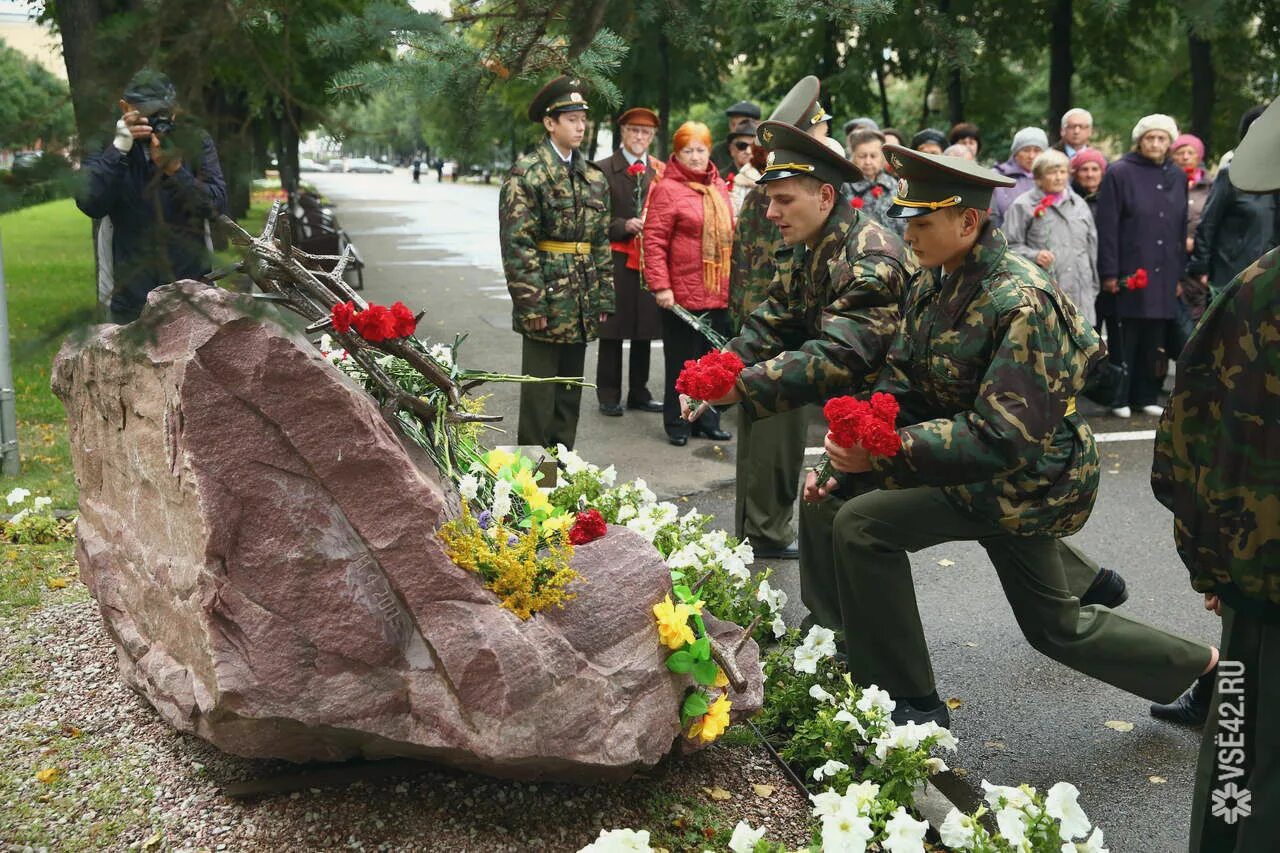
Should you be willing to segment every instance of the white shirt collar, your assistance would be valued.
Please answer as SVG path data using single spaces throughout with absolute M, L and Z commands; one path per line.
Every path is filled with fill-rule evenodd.
M 636 156 L 632 154 L 624 147 L 620 149 L 622 152 L 629 165 L 633 165 L 644 160 L 644 155 Z

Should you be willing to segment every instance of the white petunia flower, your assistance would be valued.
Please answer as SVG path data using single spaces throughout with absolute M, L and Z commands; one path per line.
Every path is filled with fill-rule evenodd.
M 1067 782 L 1058 782 L 1049 789 L 1045 802 L 1045 811 L 1051 816 L 1059 820 L 1061 827 L 1060 833 L 1063 838 L 1070 839 L 1084 836 L 1091 829 L 1091 822 L 1078 804 L 1079 789 Z
M 647 830 L 636 831 L 628 829 L 602 830 L 599 837 L 594 842 L 580 849 L 577 853 L 651 853 L 650 834 Z
M 647 504 L 656 502 L 656 496 L 647 486 L 645 479 L 635 479 L 632 484 L 639 496 L 641 503 Z
M 610 465 L 602 471 L 600 475 L 601 482 L 607 487 L 613 487 L 616 482 L 617 476 L 617 472 L 614 465 Z
M 52 498 L 47 496 L 39 496 L 34 499 L 34 507 L 37 511 L 49 506 L 53 503 Z
M 847 729 L 856 731 L 860 737 L 865 737 L 866 733 L 865 729 L 859 719 L 847 710 L 843 709 L 838 711 L 834 716 L 834 721 L 845 723 Z
M 984 799 L 992 809 L 1000 808 L 1002 799 L 1006 804 L 1018 807 L 1032 805 L 1032 796 L 1035 791 L 1034 787 L 1026 790 L 1020 787 L 993 785 L 982 779 L 981 786 L 986 793 Z
M 763 826 L 758 829 L 754 829 L 745 821 L 739 821 L 735 827 L 729 843 L 729 848 L 732 853 L 752 853 L 757 843 L 763 839 L 766 830 Z
M 887 853 L 924 853 L 923 838 L 930 825 L 925 821 L 918 821 L 910 817 L 903 806 L 899 806 L 885 825 L 885 837 L 881 843 L 882 849 Z
M 849 784 L 842 799 L 846 807 L 851 809 L 859 814 L 868 815 L 880 792 L 880 787 L 877 783 L 865 781 L 854 784 Z
M 819 685 L 815 684 L 810 687 L 809 694 L 810 697 L 820 702 L 825 702 L 834 705 L 836 700 L 834 696 Z
M 636 508 L 629 504 L 620 505 L 617 515 L 618 524 L 624 523 L 636 517 L 637 513 Z
M 557 460 L 564 465 L 566 474 L 571 477 L 588 470 L 588 463 L 573 451 L 569 449 L 563 444 L 557 444 L 556 451 Z
M 925 761 L 925 767 L 932 776 L 947 771 L 949 768 L 941 758 L 931 757 Z
M 477 476 L 469 474 L 461 478 L 458 486 L 460 495 L 467 500 L 475 500 L 478 494 L 480 483 Z
M 975 832 L 972 818 L 963 814 L 956 808 L 952 808 L 939 830 L 941 841 L 949 848 L 959 851 L 971 850 L 975 839 Z
M 754 561 L 754 552 L 752 547 L 749 542 L 744 540 L 733 549 L 735 557 L 745 565 L 751 565 Z
M 750 573 L 746 565 L 731 552 L 723 551 L 721 557 L 721 563 L 726 573 L 735 581 L 739 588 L 749 582 L 750 578 Z
M 450 369 L 454 364 L 453 353 L 450 347 L 442 343 L 436 343 L 429 348 L 428 352 L 431 357 L 440 364 Z
M 874 709 L 878 709 L 886 717 L 892 714 L 896 704 L 887 692 L 873 684 L 864 689 L 855 707 L 864 713 L 869 713 Z
M 810 798 L 813 805 L 812 813 L 814 817 L 822 818 L 837 814 L 844 807 L 844 798 L 839 794 L 831 789 L 827 789 L 817 794 L 811 794 Z
M 1015 850 L 1020 849 L 1026 841 L 1026 830 L 1029 816 L 1021 809 L 1013 806 L 1008 806 L 997 811 L 995 816 L 999 833 Z
M 805 645 L 801 645 L 794 650 L 793 667 L 796 671 L 801 673 L 816 674 L 818 662 L 823 658 L 816 650 L 811 647 Z
M 501 520 L 510 514 L 512 509 L 511 502 L 511 487 L 510 483 L 500 478 L 496 483 L 494 490 L 494 498 L 492 508 L 492 514 L 496 520 Z
M 1075 843 L 1069 842 L 1063 843 L 1060 853 L 1111 853 L 1104 845 L 1103 831 L 1100 827 L 1095 829 L 1084 842 Z
M 787 627 L 782 617 L 779 613 L 773 620 L 771 624 L 771 629 L 775 639 L 781 639 L 786 635 Z
M 7 494 L 6 499 L 8 506 L 13 506 L 23 502 L 30 496 L 31 492 L 25 488 L 17 487 Z
M 822 849 L 825 853 L 865 853 L 867 844 L 875 834 L 869 818 L 846 809 L 841 809 L 834 814 L 823 818 L 821 831 Z
M 781 610 L 785 605 L 788 599 L 786 592 L 780 589 L 773 588 L 767 580 L 762 580 L 757 590 L 756 596 L 757 600 L 765 603 L 771 613 L 775 613 Z
M 956 741 L 947 730 L 931 722 L 920 724 L 909 722 L 903 725 L 891 725 L 889 729 L 874 740 L 876 757 L 881 760 L 885 759 L 889 751 L 898 749 L 913 750 L 917 748 L 927 739 L 938 736 L 938 745 L 946 747 L 954 751 Z
M 819 654 L 824 657 L 833 657 L 836 653 L 835 636 L 832 630 L 819 625 L 813 625 L 804 639 L 804 645 L 810 646 Z
M 322 355 L 326 356 L 333 350 L 333 341 L 331 336 L 327 333 L 321 335 L 318 345 L 318 347 Z
M 843 771 L 848 769 L 848 764 L 832 759 L 812 771 L 812 775 L 815 781 L 821 781 L 825 778 L 829 778 L 834 776 Z
M 13 515 L 9 520 L 9 523 L 15 525 L 22 521 L 30 513 L 30 509 L 24 509 Z

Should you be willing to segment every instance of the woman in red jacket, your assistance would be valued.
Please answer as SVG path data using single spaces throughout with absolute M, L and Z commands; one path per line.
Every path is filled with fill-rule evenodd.
M 694 313 L 727 338 L 731 333 L 728 309 L 728 281 L 733 222 L 727 187 L 710 161 L 711 136 L 706 124 L 686 121 L 673 137 L 673 154 L 661 178 L 651 189 L 643 231 L 644 271 L 646 281 L 662 311 L 662 333 L 666 378 L 664 404 L 664 425 L 671 444 L 685 446 L 690 434 L 724 442 L 733 436 L 720 429 L 719 413 L 711 408 L 692 425 L 681 417 L 675 382 L 686 360 L 698 358 L 713 348 L 702 335 L 669 311 L 675 303 Z

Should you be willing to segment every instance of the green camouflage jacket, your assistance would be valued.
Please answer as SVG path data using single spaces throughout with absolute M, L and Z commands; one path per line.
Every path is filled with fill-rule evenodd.
M 597 338 L 600 314 L 615 311 L 611 251 L 607 231 L 609 220 L 609 191 L 604 173 L 576 150 L 571 165 L 564 164 L 548 139 L 515 163 L 501 187 L 499 211 L 503 264 L 513 305 L 513 329 L 532 339 L 558 343 L 583 343 Z M 540 251 L 536 246 L 541 240 L 590 244 L 590 256 Z M 524 319 L 544 315 L 549 323 L 544 331 L 528 331 Z
M 748 364 L 738 383 L 747 413 L 757 419 L 843 394 L 863 392 L 872 384 L 899 323 L 899 302 L 914 268 L 903 243 L 896 235 L 850 207 L 846 200 L 839 200 L 813 250 L 798 246 L 792 259 L 789 284 L 777 277 L 766 299 L 748 317 L 739 335 L 726 346 Z
M 873 457 L 873 467 L 883 488 L 940 487 L 954 504 L 1015 534 L 1064 536 L 1081 529 L 1091 512 L 1099 479 L 1098 456 L 1092 433 L 1073 405 L 1091 366 L 1106 352 L 1099 338 L 1038 267 L 1008 250 L 1004 234 L 988 223 L 969 257 L 953 275 L 944 277 L 940 269 L 921 270 L 911 281 L 903 307 L 903 323 L 874 389 L 895 395 L 900 405 L 902 450 L 894 457 Z
M 1277 247 L 1235 277 L 1212 303 L 1179 358 L 1173 395 L 1158 427 L 1151 483 L 1157 499 L 1174 512 L 1175 542 L 1197 592 L 1218 594 L 1229 606 L 1280 620 L 1280 251 Z
M 735 333 L 741 330 L 746 318 L 766 299 L 776 277 L 781 276 L 784 287 L 789 276 L 791 251 L 782 240 L 779 228 L 766 218 L 769 201 L 763 186 L 756 186 L 745 198 L 736 223 L 732 249 L 729 298 L 732 326 Z

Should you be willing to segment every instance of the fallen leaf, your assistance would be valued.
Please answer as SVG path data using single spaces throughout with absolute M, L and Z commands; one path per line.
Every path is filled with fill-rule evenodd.
M 1149 782 L 1153 784 L 1162 784 L 1167 783 L 1168 780 L 1164 777 L 1157 775 L 1153 775 L 1148 777 Z
M 67 578 L 61 577 L 53 577 L 47 579 L 47 584 L 50 589 L 63 589 L 68 586 L 68 582 Z
M 148 850 L 153 848 L 159 844 L 163 839 L 163 835 L 162 831 L 156 831 L 154 834 L 142 842 L 141 847 L 142 850 Z
M 968 771 L 963 768 L 954 767 L 950 769 L 954 776 L 960 777 L 964 777 L 968 775 Z
M 771 796 L 775 790 L 774 786 L 761 784 L 753 784 L 752 786 L 756 795 L 761 798 L 767 798 Z
M 983 745 L 986 747 L 992 749 L 1005 750 L 1005 744 L 1000 741 L 988 741 Z
M 69 724 L 63 724 L 61 731 L 64 736 L 72 738 L 79 738 L 82 734 L 81 730 L 74 726 Z
M 63 772 L 58 768 L 54 767 L 50 767 L 39 771 L 35 774 L 37 781 L 47 784 L 52 782 Z
M 1135 724 L 1125 721 L 1111 720 L 1104 723 L 1105 726 L 1119 732 L 1127 732 L 1133 730 Z
M 705 787 L 702 790 L 713 800 L 722 801 L 731 799 L 732 795 L 729 791 L 717 786 L 709 788 Z
M 963 704 L 963 700 L 956 697 L 951 697 L 946 700 L 946 706 L 952 711 L 959 709 Z
M 965 642 L 963 645 L 970 648 L 976 648 L 978 644 L 971 642 Z
M 955 565 L 954 561 L 947 559 L 942 559 L 937 561 L 937 565 L 944 567 L 949 567 Z

